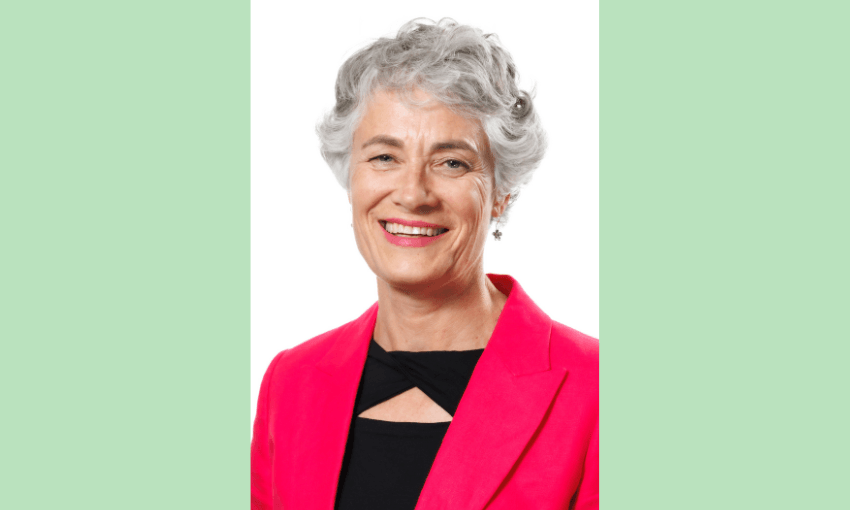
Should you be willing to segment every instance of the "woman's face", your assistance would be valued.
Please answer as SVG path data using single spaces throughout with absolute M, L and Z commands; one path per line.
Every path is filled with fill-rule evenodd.
M 465 283 L 483 274 L 482 256 L 491 217 L 502 214 L 508 198 L 497 201 L 494 195 L 494 178 L 488 141 L 479 121 L 456 114 L 421 90 L 416 90 L 412 97 L 418 101 L 429 100 L 425 105 L 410 105 L 389 92 L 377 91 L 367 105 L 362 121 L 354 133 L 351 165 L 350 188 L 354 230 L 358 248 L 375 274 L 390 285 L 415 290 L 438 289 Z

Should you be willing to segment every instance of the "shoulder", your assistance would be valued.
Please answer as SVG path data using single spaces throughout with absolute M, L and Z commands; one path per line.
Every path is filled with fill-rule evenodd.
M 368 339 L 374 326 L 379 304 L 375 303 L 359 317 L 343 325 L 312 338 L 296 346 L 278 353 L 267 369 L 264 378 L 264 384 L 274 387 L 286 381 L 291 381 L 315 373 L 313 369 L 332 370 L 362 348 L 364 344 L 358 340 Z
M 552 366 L 570 369 L 584 367 L 598 376 L 599 350 L 599 341 L 572 328 L 551 319 L 530 297 L 513 277 L 506 275 L 489 274 L 490 281 L 508 298 L 499 321 L 508 321 L 510 330 L 523 331 L 540 339 L 532 348 L 537 349 L 549 348 L 549 360 Z M 527 348 L 530 344 L 526 341 L 516 348 Z M 548 333 L 548 346 L 544 341 Z
M 265 377 L 271 380 L 278 380 L 283 377 L 296 374 L 305 368 L 313 366 L 319 363 L 342 335 L 351 322 L 350 322 L 305 341 L 291 348 L 279 352 L 268 366 Z
M 553 320 L 550 339 L 550 360 L 554 366 L 560 366 L 572 371 L 578 369 L 590 376 L 595 377 L 598 381 L 599 361 L 599 340 Z
M 570 415 L 577 419 L 589 427 L 598 421 L 599 397 L 599 340 L 552 320 L 552 326 L 550 340 L 550 362 L 552 367 L 566 371 L 565 391 L 561 392 L 559 400 L 570 408 Z M 584 430 L 589 435 L 592 431 L 592 427 Z

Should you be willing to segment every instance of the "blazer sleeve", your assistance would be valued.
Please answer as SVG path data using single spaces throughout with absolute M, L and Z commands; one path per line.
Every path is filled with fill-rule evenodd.
M 596 427 L 591 438 L 585 460 L 584 467 L 584 471 L 580 485 L 576 494 L 575 504 L 569 507 L 575 510 L 599 510 L 599 425 L 597 420 Z
M 271 381 L 273 377 L 274 371 L 280 357 L 285 351 L 277 355 L 266 370 L 260 387 L 251 445 L 251 510 L 271 510 L 273 506 L 272 475 L 272 464 L 273 446 L 270 439 L 268 418 L 269 414 L 269 402 Z

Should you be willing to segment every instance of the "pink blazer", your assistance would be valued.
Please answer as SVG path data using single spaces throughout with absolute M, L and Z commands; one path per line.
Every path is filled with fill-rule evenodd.
M 500 275 L 487 275 L 508 298 L 494 332 L 477 365 L 437 455 L 417 503 L 416 510 L 440 510 L 597 509 L 599 504 L 598 341 L 551 320 L 526 294 L 512 277 Z M 356 394 L 378 311 L 377 303 L 356 320 L 277 355 L 268 368 L 261 385 L 251 450 L 251 509 L 332 510 Z

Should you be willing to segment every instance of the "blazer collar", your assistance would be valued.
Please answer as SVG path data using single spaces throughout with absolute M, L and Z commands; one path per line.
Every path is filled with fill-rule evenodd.
M 515 279 L 507 275 L 487 274 L 491 281 L 502 293 L 509 296 L 501 313 L 495 329 L 486 348 L 498 354 L 512 375 L 518 376 L 550 370 L 549 341 L 551 330 L 551 320 L 530 298 Z
M 417 503 L 416 510 L 480 510 L 487 506 L 533 437 L 565 380 L 568 372 L 564 368 L 550 369 L 549 346 L 552 320 L 536 306 L 513 278 L 503 275 L 488 275 L 492 281 L 508 298 L 487 346 L 478 363 L 440 448 Z
M 365 359 L 361 354 L 367 347 L 373 333 L 379 307 L 377 301 L 357 319 L 339 328 L 336 332 L 333 344 L 317 365 L 318 369 L 330 375 L 334 375 L 340 370 L 348 371 L 358 369 L 362 371 Z
M 498 355 L 512 375 L 519 376 L 549 370 L 549 339 L 551 331 L 551 319 L 530 298 L 515 279 L 509 275 L 487 274 L 491 281 L 500 291 L 508 297 L 486 349 Z M 378 312 L 377 302 L 357 319 L 339 328 L 334 344 L 316 366 L 330 375 L 353 364 L 360 364 L 362 351 L 372 336 Z
M 416 510 L 479 510 L 485 507 L 532 438 L 566 377 L 566 368 L 550 369 L 549 346 L 552 320 L 536 306 L 512 277 L 504 275 L 487 275 L 497 288 L 508 296 L 493 333 L 478 363 L 441 446 L 419 498 Z M 331 509 L 333 504 L 355 398 L 378 311 L 377 302 L 359 318 L 333 332 L 334 343 L 316 366 L 324 375 L 309 386 L 315 388 L 314 405 L 302 412 L 307 423 L 324 424 L 315 428 L 304 442 L 311 445 L 312 454 L 297 458 L 300 474 L 309 478 L 316 491 L 310 503 L 302 508 Z

